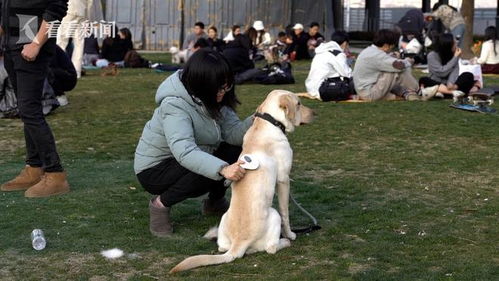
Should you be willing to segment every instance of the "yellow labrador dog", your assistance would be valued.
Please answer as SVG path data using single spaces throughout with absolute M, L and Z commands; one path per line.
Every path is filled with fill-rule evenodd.
M 313 118 L 313 111 L 309 108 L 302 105 L 298 97 L 290 92 L 282 90 L 273 90 L 258 108 L 254 122 L 245 135 L 242 154 L 249 154 L 260 163 L 256 170 L 248 170 L 243 179 L 232 184 L 232 195 L 229 209 L 222 217 L 218 230 L 218 251 L 226 253 L 218 255 L 200 255 L 187 258 L 172 269 L 170 273 L 192 269 L 197 267 L 232 262 L 235 258 L 240 258 L 246 253 L 252 253 L 262 251 L 272 254 L 283 248 L 290 246 L 290 240 L 296 239 L 296 234 L 291 231 L 288 210 L 290 182 L 289 175 L 291 169 L 293 153 L 285 133 L 292 133 L 297 126 L 311 122 Z M 272 203 L 276 187 L 278 196 L 279 208 L 279 213 L 272 207 Z

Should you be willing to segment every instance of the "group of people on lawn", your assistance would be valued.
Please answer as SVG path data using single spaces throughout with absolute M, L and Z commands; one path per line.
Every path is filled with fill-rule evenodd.
M 210 28 L 207 45 L 195 50 L 203 36 L 204 25 L 197 24 L 195 34 L 187 37 L 185 44 L 192 52 L 184 67 L 171 75 L 159 86 L 156 95 L 157 106 L 151 118 L 145 125 L 135 152 L 134 171 L 144 189 L 155 196 L 149 201 L 150 231 L 155 236 L 169 236 L 173 231 L 170 213 L 172 206 L 187 199 L 209 193 L 201 208 L 205 214 L 223 214 L 230 205 L 225 198 L 225 180 L 238 181 L 246 175 L 238 160 L 244 135 L 257 116 L 251 115 L 241 121 L 234 111 L 239 103 L 235 91 L 237 73 L 227 51 L 236 46 L 245 48 L 245 56 L 257 57 L 268 48 L 260 47 L 270 43 L 271 39 L 260 21 L 255 21 L 252 31 L 241 34 L 237 25 L 223 43 L 216 40 L 216 29 Z M 284 33 L 275 42 L 281 59 L 299 59 L 313 56 L 310 72 L 305 82 L 308 96 L 325 100 L 337 95 L 338 89 L 366 101 L 405 99 L 410 100 L 427 100 L 440 94 L 464 95 L 481 87 L 470 72 L 459 74 L 458 63 L 461 51 L 452 33 L 444 33 L 435 38 L 433 51 L 428 54 L 429 76 L 416 81 L 411 71 L 414 60 L 399 57 L 392 51 L 399 41 L 399 34 L 392 30 L 382 29 L 374 35 L 373 43 L 359 53 L 352 71 L 348 54 L 349 38 L 346 32 L 336 31 L 327 43 L 318 32 L 318 25 L 313 23 L 308 33 L 304 33 L 302 24 L 292 26 L 294 36 Z M 6 34 L 5 53 L 6 68 L 18 98 L 20 118 L 23 122 L 27 153 L 26 165 L 19 175 L 1 186 L 2 191 L 26 190 L 25 197 L 45 197 L 69 192 L 69 185 L 55 146 L 55 140 L 42 112 L 41 93 L 49 64 L 55 52 L 55 40 L 47 37 L 47 22 L 62 19 L 66 13 L 67 0 L 36 0 L 29 4 L 16 2 L 18 6 L 2 6 L 2 16 L 29 8 L 35 11 L 42 25 L 32 42 L 18 43 L 18 26 L 2 19 L 2 33 Z M 499 47 L 495 28 L 489 27 L 487 31 L 488 37 L 478 62 L 495 67 L 499 64 Z M 246 46 L 257 46 L 252 52 L 246 51 Z M 130 37 L 123 31 L 124 40 Z M 130 46 L 121 47 L 128 50 Z

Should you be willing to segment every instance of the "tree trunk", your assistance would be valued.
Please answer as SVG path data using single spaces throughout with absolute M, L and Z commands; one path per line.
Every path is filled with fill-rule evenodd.
M 466 59 L 471 59 L 474 55 L 471 49 L 473 45 L 473 33 L 474 11 L 474 0 L 463 0 L 461 8 L 461 13 L 463 16 L 465 24 L 465 31 L 463 41 L 463 53 L 462 57 Z

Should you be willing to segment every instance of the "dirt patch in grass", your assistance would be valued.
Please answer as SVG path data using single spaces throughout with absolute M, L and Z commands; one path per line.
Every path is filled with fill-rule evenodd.
M 348 271 L 352 275 L 364 272 L 370 269 L 370 266 L 366 264 L 362 264 L 354 263 L 350 265 L 349 264 Z

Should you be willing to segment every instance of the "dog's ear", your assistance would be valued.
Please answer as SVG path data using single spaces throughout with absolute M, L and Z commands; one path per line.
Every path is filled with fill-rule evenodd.
M 296 107 L 292 99 L 289 95 L 282 95 L 279 99 L 279 107 L 283 109 L 288 120 L 289 120 L 294 124 L 296 112 Z

